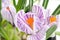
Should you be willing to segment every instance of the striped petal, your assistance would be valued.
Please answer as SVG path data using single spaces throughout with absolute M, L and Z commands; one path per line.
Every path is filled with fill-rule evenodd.
M 32 8 L 32 12 L 37 14 L 35 15 L 37 16 L 41 19 L 43 19 L 43 8 L 39 6 L 34 5 Z
M 46 32 L 48 30 L 48 26 L 45 19 L 44 18 L 41 22 L 38 16 L 37 18 L 35 15 L 34 22 L 34 32 L 42 31 L 43 30 Z
M 56 33 L 57 31 L 60 32 L 60 15 L 57 15 L 57 26 Z
M 57 26 L 60 27 L 60 15 L 57 15 Z
M 39 31 L 39 32 L 33 35 L 28 35 L 27 40 L 40 40 L 44 39 L 45 40 L 44 36 L 45 38 L 44 30 L 43 32 Z

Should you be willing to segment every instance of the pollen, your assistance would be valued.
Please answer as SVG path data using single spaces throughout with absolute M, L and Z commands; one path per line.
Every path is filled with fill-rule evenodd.
M 34 19 L 31 17 L 26 20 L 26 21 L 28 25 L 29 25 L 32 30 L 33 30 L 33 25 Z
M 55 16 L 51 16 L 50 19 L 50 23 L 52 23 L 56 21 L 56 17 Z

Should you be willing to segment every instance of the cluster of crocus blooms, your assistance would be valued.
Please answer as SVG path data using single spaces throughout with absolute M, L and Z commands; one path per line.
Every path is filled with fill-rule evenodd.
M 44 17 L 43 13 L 44 15 L 44 13 L 49 14 L 49 12 L 45 12 L 43 8 L 39 6 L 35 5 L 32 7 L 32 11 L 25 13 L 24 10 L 20 10 L 16 15 L 15 18 L 14 22 L 15 20 L 15 24 L 17 28 L 21 31 L 26 33 L 27 35 L 28 33 L 27 40 L 45 40 L 45 38 L 44 38 L 47 30 L 53 25 L 56 24 L 57 18 L 56 16 L 47 16 L 45 19 Z M 47 9 L 47 11 L 48 11 L 48 10 Z
M 47 35 L 45 35 L 47 30 L 53 25 L 57 23 L 57 21 L 58 21 L 56 16 L 48 16 L 44 18 L 44 13 L 49 14 L 49 13 L 48 9 L 47 12 L 45 11 L 43 7 L 37 5 L 33 5 L 32 10 L 32 11 L 25 13 L 24 10 L 20 10 L 16 15 L 16 11 L 14 7 L 10 5 L 7 6 L 2 8 L 1 12 L 3 19 L 7 20 L 7 21 L 11 22 L 12 25 L 14 23 L 17 28 L 21 31 L 26 33 L 28 36 L 27 35 L 27 40 L 45 40 L 45 36 Z M 45 14 L 45 16 L 46 16 L 46 15 Z

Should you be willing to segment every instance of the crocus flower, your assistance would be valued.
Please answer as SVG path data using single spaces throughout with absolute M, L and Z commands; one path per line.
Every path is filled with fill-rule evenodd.
M 12 24 L 14 23 L 14 17 L 16 14 L 16 10 L 13 5 L 10 4 L 8 0 L 3 1 L 3 0 L 2 1 L 3 4 L 1 5 L 4 5 L 1 10 L 1 12 L 2 18 L 8 21 Z M 8 6 L 8 4 L 9 4 L 9 5 Z
M 45 38 L 45 34 L 48 29 L 47 27 L 48 27 L 45 21 L 43 13 L 44 13 L 44 9 L 42 7 L 34 5 L 32 8 L 32 12 L 29 12 L 25 13 L 24 10 L 21 10 L 16 14 L 14 22 L 16 26 L 20 31 L 25 32 L 28 36 L 27 35 L 27 40 L 45 40 L 44 36 Z
M 58 32 L 59 31 L 60 33 L 60 15 L 55 15 L 57 16 L 50 16 L 50 22 L 51 24 L 49 25 L 54 25 L 54 24 L 58 27 L 56 29 L 51 36 L 52 37 L 56 36 L 56 32 Z

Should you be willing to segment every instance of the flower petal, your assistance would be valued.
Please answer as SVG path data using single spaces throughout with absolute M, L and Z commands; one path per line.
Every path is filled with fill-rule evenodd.
M 43 11 L 42 7 L 34 5 L 32 8 L 32 12 L 37 14 L 35 15 L 37 16 L 41 19 L 43 19 Z
M 60 15 L 57 15 L 57 26 L 60 27 Z
M 35 16 L 34 21 L 34 32 L 37 32 L 43 30 L 46 32 L 48 28 L 48 24 L 47 26 L 46 21 L 44 18 L 41 22 L 39 18 Z
M 12 0 L 2 0 L 2 7 L 6 7 L 6 6 L 10 5 L 10 1 Z
M 27 40 L 42 40 L 44 38 L 45 34 L 44 32 L 40 32 L 39 30 L 39 32 L 33 35 L 29 35 L 27 36 Z

